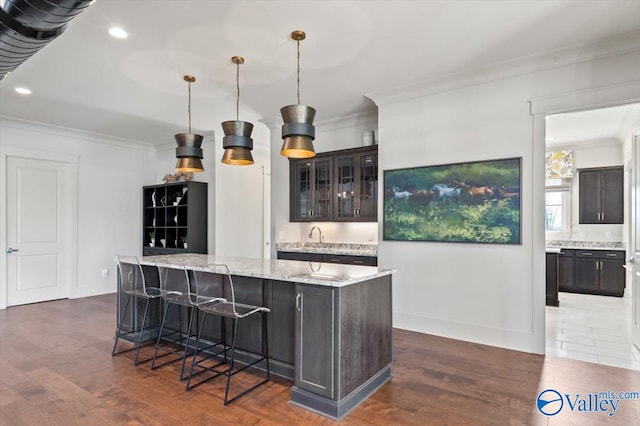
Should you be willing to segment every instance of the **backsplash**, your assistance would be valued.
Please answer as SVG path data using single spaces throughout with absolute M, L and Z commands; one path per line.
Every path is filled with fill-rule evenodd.
M 545 244 L 547 248 L 548 247 L 560 247 L 569 249 L 574 248 L 580 249 L 581 248 L 587 248 L 616 249 L 625 249 L 625 243 L 617 241 L 588 241 L 566 240 L 547 240 Z
M 327 243 L 307 242 L 303 243 L 297 242 L 284 242 L 280 243 L 276 243 L 276 250 L 279 251 L 298 252 L 321 253 L 341 255 L 371 256 L 376 257 L 378 245 L 374 244 L 337 243 Z

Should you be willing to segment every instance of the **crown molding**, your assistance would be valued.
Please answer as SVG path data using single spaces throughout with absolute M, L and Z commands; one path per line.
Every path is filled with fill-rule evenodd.
M 102 144 L 135 150 L 155 152 L 156 148 L 153 144 L 124 138 L 120 138 L 102 134 L 85 131 L 66 127 L 53 125 L 45 123 L 32 121 L 8 116 L 0 115 L 0 125 L 21 130 L 34 131 L 40 133 Z
M 622 141 L 616 138 L 606 138 L 602 139 L 579 140 L 573 141 L 565 141 L 557 143 L 546 143 L 546 152 L 558 150 L 573 149 L 588 149 L 608 147 L 619 147 L 623 145 Z
M 345 116 L 333 118 L 317 122 L 315 126 L 323 131 L 329 131 L 344 128 L 351 128 L 359 125 L 370 124 L 375 124 L 377 127 L 378 121 L 378 111 L 377 110 L 370 110 Z
M 576 44 L 568 47 L 522 57 L 485 66 L 440 76 L 424 81 L 391 90 L 371 93 L 364 95 L 372 100 L 379 106 L 386 105 L 448 91 L 514 77 L 540 71 L 552 69 L 609 56 L 640 51 L 640 31 L 635 31 L 604 39 Z

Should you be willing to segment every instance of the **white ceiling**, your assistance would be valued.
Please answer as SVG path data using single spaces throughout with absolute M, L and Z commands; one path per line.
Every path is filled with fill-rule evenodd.
M 582 143 L 594 141 L 611 140 L 611 142 L 621 144 L 628 134 L 624 133 L 634 125 L 640 122 L 640 103 L 612 107 L 548 116 L 546 120 L 546 146 L 552 146 L 565 145 L 577 143 Z
M 376 108 L 363 94 L 383 92 L 440 77 L 588 42 L 598 42 L 612 36 L 640 31 L 640 1 L 370 1 L 281 1 L 99 0 L 71 22 L 65 33 L 0 82 L 0 115 L 63 126 L 158 145 L 173 143 L 173 134 L 187 130 L 187 88 L 181 76 L 188 73 L 198 77 L 192 88 L 193 127 L 197 132 L 220 131 L 220 121 L 235 119 L 235 66 L 229 61 L 232 55 L 243 55 L 247 62 L 241 66 L 241 99 L 240 118 L 249 121 L 278 118 L 280 106 L 296 103 L 296 44 L 288 36 L 293 29 L 305 30 L 308 38 L 301 43 L 301 65 L 302 103 L 315 107 L 319 121 Z M 113 39 L 106 31 L 115 24 L 130 32 L 126 40 Z M 15 86 L 28 86 L 34 93 L 27 97 L 14 93 Z

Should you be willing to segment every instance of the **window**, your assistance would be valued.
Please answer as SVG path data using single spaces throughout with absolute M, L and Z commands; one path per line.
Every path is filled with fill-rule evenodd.
M 545 231 L 550 232 L 570 232 L 571 224 L 571 213 L 570 209 L 571 195 L 571 180 L 567 179 L 548 179 L 546 182 L 545 205 Z

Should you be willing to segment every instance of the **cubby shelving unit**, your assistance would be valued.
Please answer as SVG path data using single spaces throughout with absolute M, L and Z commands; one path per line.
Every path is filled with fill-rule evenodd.
M 207 253 L 207 183 L 190 181 L 148 186 L 143 187 L 143 256 L 153 255 L 185 253 Z

